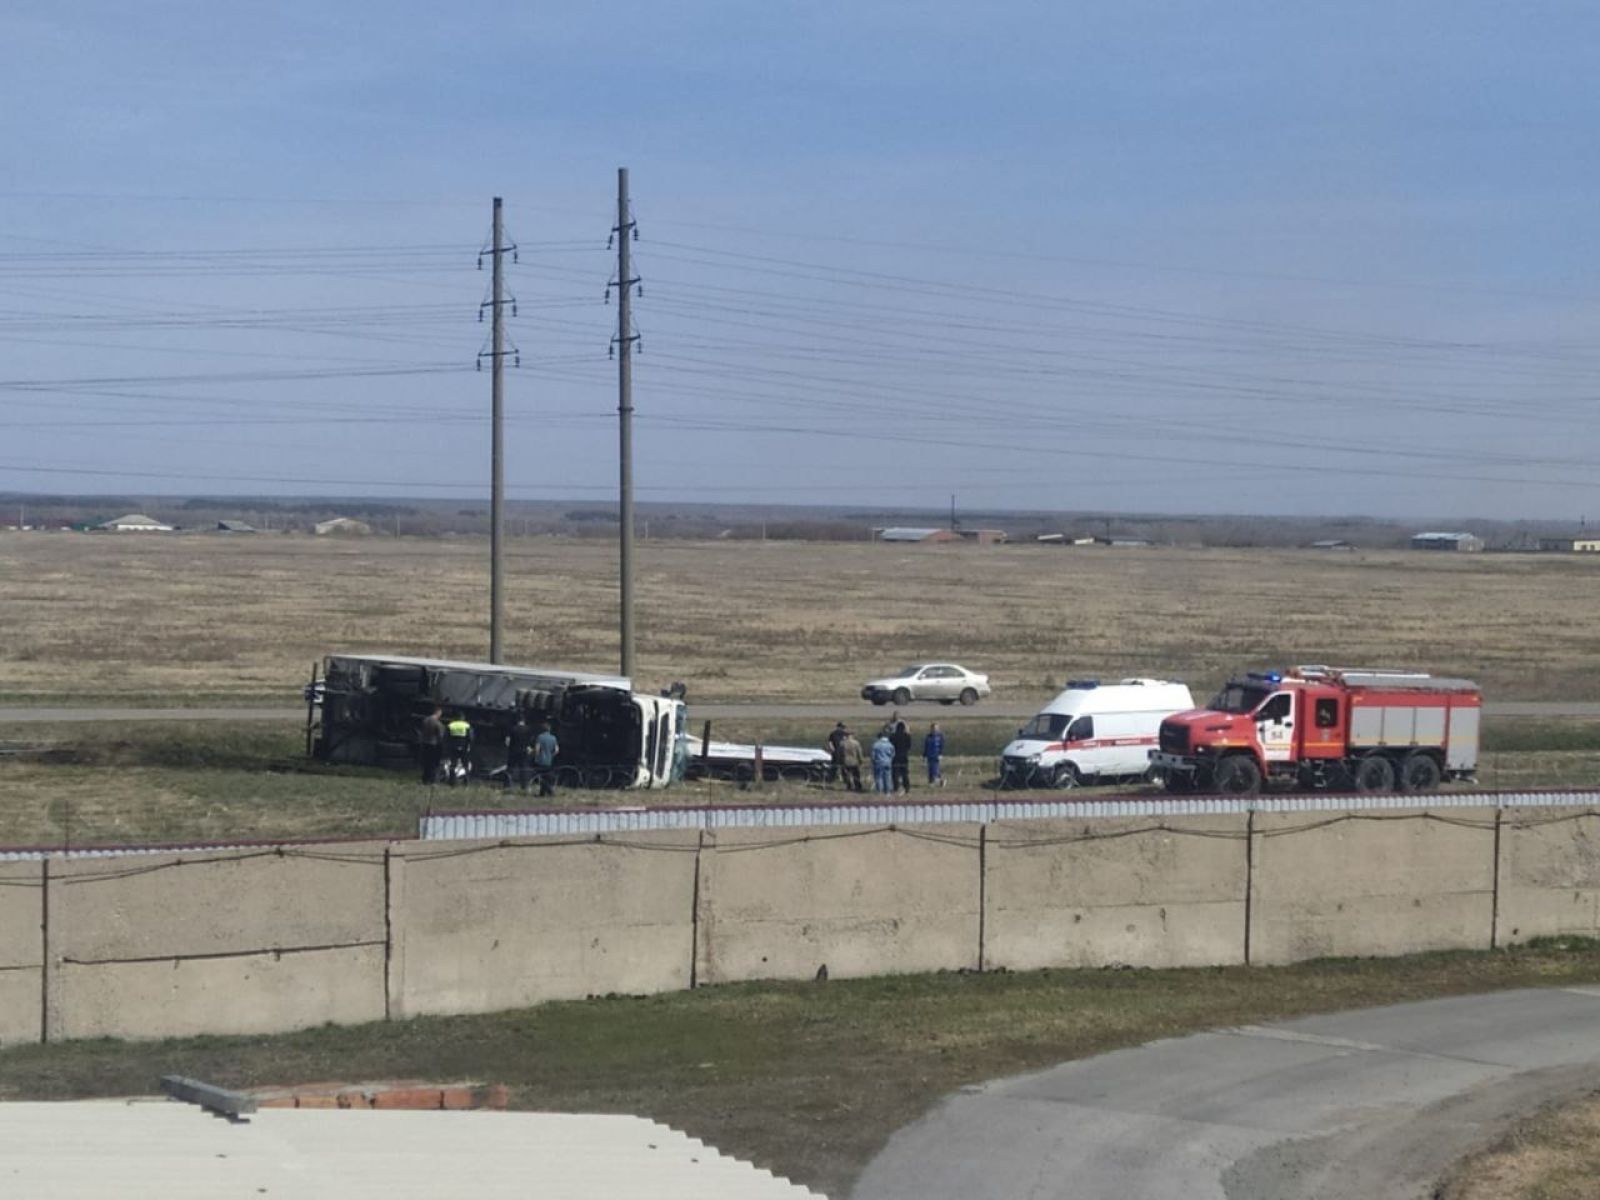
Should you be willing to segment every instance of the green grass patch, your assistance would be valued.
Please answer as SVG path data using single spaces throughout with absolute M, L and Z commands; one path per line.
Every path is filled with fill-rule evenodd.
M 445 1080 L 468 1078 L 509 1084 L 516 1108 L 642 1113 L 838 1196 L 891 1133 L 959 1086 L 1168 1036 L 1327 1011 L 1523 986 L 1557 986 L 1600 981 L 1600 953 L 1585 945 L 1423 955 L 1393 960 L 1334 960 L 1277 968 L 1066 971 L 908 976 L 849 981 L 728 985 L 684 993 L 551 1004 L 497 1014 L 318 1029 L 298 1034 L 126 1043 L 102 1040 L 15 1048 L 0 1052 L 0 1099 L 56 1099 L 150 1093 L 163 1073 L 179 1073 L 238 1088 L 313 1081 L 412 1077 Z
M 1589 719 L 1553 719 L 1508 718 L 1484 721 L 1481 744 L 1484 752 L 1507 753 L 1533 753 L 1555 751 L 1600 753 L 1600 721 Z

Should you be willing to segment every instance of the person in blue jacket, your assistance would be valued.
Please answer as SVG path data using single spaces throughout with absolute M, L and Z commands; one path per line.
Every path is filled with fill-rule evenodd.
M 930 786 L 943 786 L 943 779 L 941 769 L 941 761 L 944 749 L 944 735 L 937 723 L 932 723 L 923 741 L 922 754 L 926 762 L 928 782 Z
M 892 791 L 892 771 L 895 755 L 894 745 L 886 733 L 881 733 L 871 746 L 871 754 L 875 791 L 886 795 Z

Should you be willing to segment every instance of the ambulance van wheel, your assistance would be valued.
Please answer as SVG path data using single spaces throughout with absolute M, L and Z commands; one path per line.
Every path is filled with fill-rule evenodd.
M 1076 788 L 1081 782 L 1079 774 L 1075 766 L 1069 762 L 1064 762 L 1057 765 L 1054 769 L 1052 777 L 1052 786 L 1061 790 Z

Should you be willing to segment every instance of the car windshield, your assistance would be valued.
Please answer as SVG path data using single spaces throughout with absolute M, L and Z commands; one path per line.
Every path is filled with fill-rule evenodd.
M 1057 740 L 1065 730 L 1072 719 L 1070 714 L 1040 712 L 1019 732 L 1019 737 L 1026 739 L 1044 739 Z
M 922 669 L 921 665 L 907 667 L 894 674 L 893 678 L 908 678 L 917 675 Z
M 1234 683 L 1228 685 L 1211 700 L 1209 706 L 1212 710 L 1230 713 L 1246 713 L 1254 711 L 1271 694 L 1270 689 Z

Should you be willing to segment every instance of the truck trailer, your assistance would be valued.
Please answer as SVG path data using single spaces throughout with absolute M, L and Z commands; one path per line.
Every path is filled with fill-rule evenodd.
M 666 788 L 684 775 L 687 710 L 680 696 L 638 694 L 626 677 L 392 655 L 337 654 L 327 656 L 307 690 L 307 752 L 324 761 L 409 769 L 419 761 L 418 737 L 421 720 L 437 707 L 464 717 L 473 728 L 473 775 L 494 777 L 505 770 L 505 738 L 520 714 L 532 725 L 546 723 L 558 738 L 557 781 L 568 787 Z
M 1207 707 L 1176 714 L 1161 723 L 1158 748 L 1151 753 L 1151 765 L 1171 792 L 1255 793 L 1268 783 L 1291 783 L 1307 789 L 1430 792 L 1444 780 L 1472 780 L 1477 766 L 1481 703 L 1480 687 L 1468 680 L 1389 670 L 1301 666 L 1282 671 L 1254 672 L 1229 682 Z

